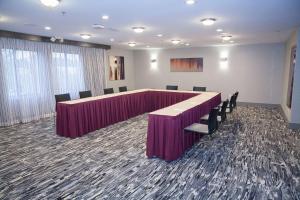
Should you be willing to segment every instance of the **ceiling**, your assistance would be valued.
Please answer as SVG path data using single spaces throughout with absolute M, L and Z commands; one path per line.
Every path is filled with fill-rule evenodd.
M 0 0 L 0 29 L 5 30 L 48 36 L 54 36 L 61 37 L 66 39 L 98 43 L 127 48 L 133 48 L 128 46 L 128 42 L 136 41 L 137 45 L 133 49 L 145 48 L 149 45 L 154 48 L 167 48 L 182 47 L 185 45 L 172 45 L 171 39 L 179 39 L 185 43 L 190 43 L 190 46 L 203 46 L 220 45 L 224 44 L 221 39 L 220 35 L 215 29 L 221 28 L 233 36 L 234 44 L 268 43 L 281 42 L 286 40 L 294 29 L 300 26 L 300 0 L 198 0 L 196 4 L 192 5 L 186 5 L 184 0 L 62 0 L 60 4 L 54 8 L 45 7 L 39 0 Z M 212 26 L 203 26 L 199 20 L 208 17 L 212 17 L 217 19 L 216 23 Z M 142 26 L 146 27 L 145 32 L 140 34 L 134 33 L 131 28 L 135 26 Z M 92 24 L 101 24 L 109 28 L 105 29 L 97 29 L 92 28 Z M 83 33 L 91 34 L 91 38 L 87 40 L 83 40 L 79 35 Z M 104 13 L 110 16 L 110 20 L 102 20 L 101 17 Z M 43 28 L 49 25 L 52 29 L 47 31 Z M 162 38 L 155 36 L 158 34 L 163 34 Z M 110 38 L 114 38 L 115 42 L 111 42 Z M 65 12 L 64 16 L 61 12 Z

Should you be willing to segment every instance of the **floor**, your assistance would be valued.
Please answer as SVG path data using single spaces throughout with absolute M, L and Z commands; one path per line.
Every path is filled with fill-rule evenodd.
M 147 129 L 147 115 L 145 114 L 91 133 L 81 138 L 75 139 L 69 139 L 60 137 L 55 134 L 54 119 L 50 118 L 30 123 L 0 128 L 0 199 L 124 199 L 286 199 L 300 199 L 300 131 L 292 131 L 287 128 L 278 109 L 255 107 L 238 107 L 212 138 L 205 137 L 180 159 L 169 163 L 159 159 L 148 159 L 145 155 L 145 145 Z

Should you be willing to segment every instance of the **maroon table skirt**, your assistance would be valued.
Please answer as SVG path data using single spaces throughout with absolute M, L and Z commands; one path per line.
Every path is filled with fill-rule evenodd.
M 56 129 L 58 135 L 66 137 L 74 138 L 82 136 L 88 133 L 118 122 L 123 121 L 141 114 L 154 111 L 177 103 L 188 99 L 197 95 L 202 95 L 199 93 L 172 92 L 166 91 L 144 91 L 130 94 L 124 94 L 112 97 L 72 104 L 58 103 L 57 106 Z M 165 160 L 170 161 L 177 159 L 183 154 L 186 149 L 190 148 L 193 144 L 199 140 L 199 135 L 193 134 L 185 134 L 183 130 L 186 126 L 199 121 L 200 117 L 209 113 L 210 109 L 218 105 L 221 101 L 221 94 L 218 94 L 217 96 L 178 115 L 173 117 L 169 116 L 157 115 L 149 114 L 147 140 L 147 146 L 146 155 L 149 157 L 158 157 Z
M 117 96 L 101 99 L 72 104 L 58 103 L 57 106 L 56 129 L 58 135 L 73 138 L 79 137 L 88 133 L 99 129 L 118 122 L 123 121 L 141 114 L 163 108 L 185 100 L 194 96 L 199 95 L 199 93 L 192 93 L 160 91 L 144 91 L 146 92 L 141 92 L 129 94 L 124 94 Z
M 209 113 L 210 109 L 215 107 L 220 104 L 221 100 L 221 94 L 218 95 L 209 100 L 186 111 L 176 116 L 167 116 L 161 115 L 149 114 L 148 124 L 147 147 L 146 154 L 149 158 L 154 157 L 158 157 L 167 161 L 177 160 L 185 151 L 187 149 L 193 146 L 200 138 L 199 134 L 189 133 L 185 133 L 184 128 L 196 122 L 199 122 L 201 117 Z

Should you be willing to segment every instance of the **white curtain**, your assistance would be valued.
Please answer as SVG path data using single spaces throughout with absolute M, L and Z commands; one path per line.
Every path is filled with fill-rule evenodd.
M 72 99 L 78 98 L 78 91 L 91 90 L 94 95 L 101 95 L 103 90 L 105 81 L 105 75 L 104 71 L 105 63 L 106 51 L 102 49 L 89 48 L 66 45 L 37 42 L 16 39 L 4 38 L 0 38 L 0 98 L 0 126 L 9 125 L 20 122 L 26 122 L 53 115 L 55 108 L 55 94 L 70 93 Z

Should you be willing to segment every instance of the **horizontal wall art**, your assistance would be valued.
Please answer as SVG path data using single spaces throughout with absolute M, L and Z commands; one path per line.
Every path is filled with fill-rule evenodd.
M 110 81 L 117 80 L 124 80 L 125 78 L 125 74 L 124 57 L 122 56 L 109 56 L 109 79 Z
M 203 58 L 171 58 L 170 61 L 170 71 L 173 72 L 203 72 Z

